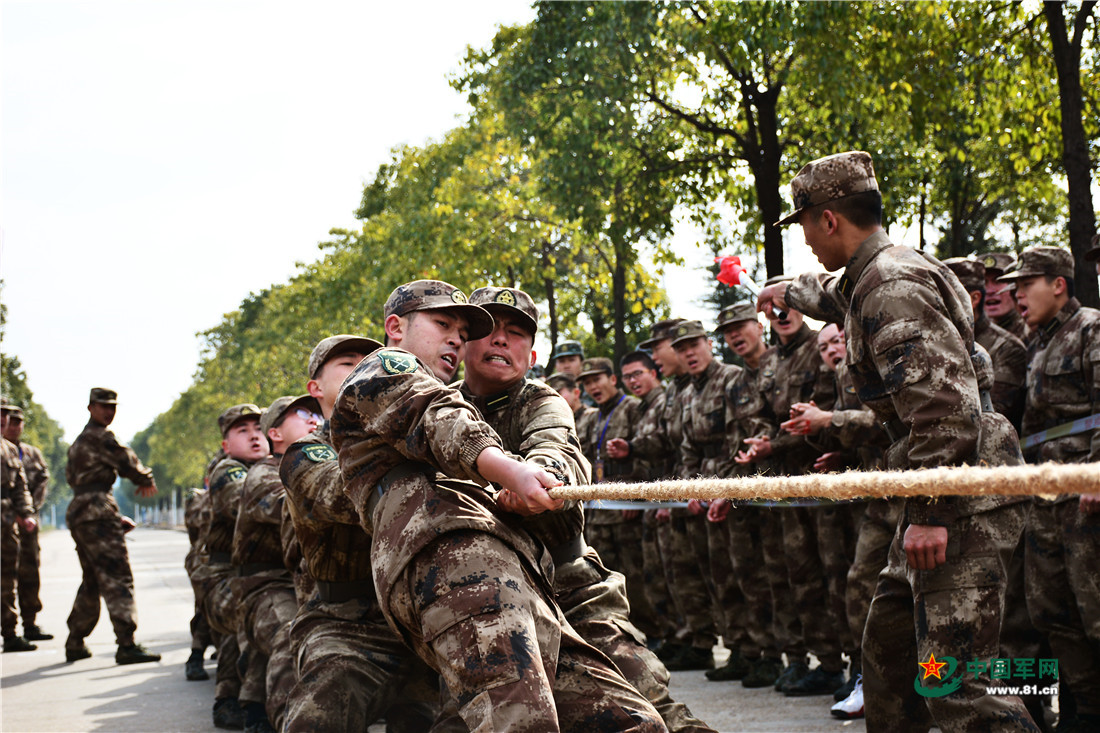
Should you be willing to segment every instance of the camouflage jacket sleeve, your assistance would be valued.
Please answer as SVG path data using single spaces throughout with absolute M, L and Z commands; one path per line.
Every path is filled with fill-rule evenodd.
M 106 431 L 101 445 L 103 458 L 117 471 L 119 475 L 130 480 L 139 487 L 152 485 L 154 480 L 152 470 L 143 465 L 132 449 L 120 443 L 111 431 Z
M 510 451 L 519 455 L 526 461 L 546 467 L 562 477 L 566 484 L 579 485 L 589 483 L 591 475 L 591 466 L 584 456 L 574 427 L 572 413 L 567 403 L 556 393 L 539 396 L 528 404 L 523 417 L 520 443 L 506 446 Z
M 49 468 L 44 456 L 37 447 L 26 444 L 20 444 L 23 456 L 22 460 L 27 477 L 28 487 L 36 510 L 42 506 L 47 495 L 50 476 Z
M 823 273 L 803 273 L 795 278 L 788 287 L 786 294 L 787 305 L 801 313 L 812 318 L 830 323 L 843 324 L 848 309 L 846 303 L 838 294 L 836 289 L 838 280 L 836 276 Z
M 346 483 L 345 490 L 360 510 L 364 508 L 371 492 L 388 471 L 407 461 L 422 462 L 453 478 L 471 480 L 483 486 L 487 483 L 475 468 L 479 455 L 489 447 L 503 448 L 498 436 L 456 389 L 443 384 L 414 355 L 400 349 L 384 348 L 364 359 L 349 376 L 340 391 L 331 422 L 332 436 Z
M 233 458 L 227 457 L 217 464 L 210 476 L 210 496 L 211 518 L 203 540 L 208 552 L 231 553 L 236 520 L 240 505 L 241 492 L 248 472 L 248 466 Z
M 27 518 L 33 515 L 34 507 L 31 496 L 28 490 L 25 472 L 18 456 L 18 451 L 14 444 L 3 438 L 2 452 L 3 474 L 3 499 L 19 517 Z
M 360 520 L 358 512 L 344 492 L 344 484 L 335 449 L 312 434 L 295 443 L 286 451 L 280 464 L 280 475 L 289 499 L 297 513 L 308 521 L 358 525 Z
M 285 499 L 285 490 L 278 473 L 278 463 L 265 461 L 254 465 L 249 471 L 243 484 L 240 499 L 239 515 L 247 516 L 252 522 L 279 526 L 282 520 L 282 509 Z

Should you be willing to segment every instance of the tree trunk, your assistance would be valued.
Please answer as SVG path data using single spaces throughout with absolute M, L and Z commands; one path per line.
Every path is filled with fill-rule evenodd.
M 556 306 L 556 296 L 554 282 L 552 279 L 544 279 L 544 285 L 547 302 L 547 306 L 549 319 L 549 336 L 552 349 L 558 342 L 558 330 L 559 330 Z
M 1063 161 L 1068 183 L 1069 213 L 1069 243 L 1075 259 L 1076 287 L 1077 296 L 1085 306 L 1100 307 L 1100 298 L 1094 264 L 1083 259 L 1097 228 L 1091 194 L 1092 177 L 1088 146 L 1083 123 L 1083 97 L 1080 78 L 1081 36 L 1086 22 L 1093 10 L 1096 2 L 1083 2 L 1075 19 L 1073 39 L 1068 36 L 1062 2 L 1043 2 L 1058 80 L 1063 144 Z
M 612 277 L 613 314 L 614 336 L 614 355 L 613 361 L 616 366 L 626 353 L 625 321 L 626 317 L 625 293 L 626 289 L 626 263 L 630 261 L 630 255 L 629 246 L 619 238 L 613 243 L 614 251 L 614 267 Z
M 781 167 L 781 149 L 778 130 L 777 106 L 780 88 L 773 88 L 758 96 L 756 105 L 760 147 L 760 162 L 753 170 L 759 210 L 763 219 L 764 248 L 766 271 L 768 278 L 784 274 L 784 258 L 782 229 L 773 225 L 782 217 L 783 201 L 780 189 Z

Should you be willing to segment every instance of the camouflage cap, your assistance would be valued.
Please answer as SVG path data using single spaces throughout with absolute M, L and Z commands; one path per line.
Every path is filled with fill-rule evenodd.
M 614 368 L 613 363 L 610 359 L 603 357 L 596 357 L 584 360 L 582 364 L 582 370 L 578 378 L 582 380 L 590 376 L 595 376 L 601 374 L 614 375 Z
M 749 320 L 758 321 L 757 311 L 754 303 L 748 302 L 742 302 L 727 306 L 720 311 L 717 325 L 715 329 L 715 333 L 720 333 L 728 326 L 741 322 Z
M 559 391 L 566 388 L 573 389 L 577 388 L 576 380 L 572 375 L 564 373 L 555 373 L 550 375 L 546 378 L 546 382 L 554 391 Z
M 579 341 L 571 340 L 561 342 L 554 347 L 550 358 L 550 362 L 558 358 L 568 356 L 580 356 L 583 360 L 584 354 L 583 348 Z
M 383 348 L 382 344 L 370 338 L 347 334 L 338 334 L 322 340 L 314 347 L 309 359 L 308 373 L 310 379 L 315 379 L 323 366 L 332 358 L 345 353 L 352 352 L 361 353 L 367 355 L 378 349 Z
M 870 154 L 862 151 L 848 151 L 812 161 L 801 169 L 790 183 L 794 210 L 774 225 L 781 226 L 795 222 L 803 211 L 814 206 L 860 193 L 878 190 Z
M 91 388 L 89 396 L 89 403 L 117 404 L 117 392 L 103 388 Z
M 982 262 L 971 258 L 953 257 L 942 262 L 956 275 L 963 286 L 969 292 L 984 290 L 986 269 Z
M 1091 241 L 1091 249 L 1086 252 L 1085 257 L 1086 260 L 1095 261 L 1100 261 L 1100 234 L 1096 234 Z
M 316 414 L 320 413 L 320 406 L 317 399 L 308 394 L 295 396 L 291 395 L 279 397 L 263 412 L 259 422 L 260 428 L 264 435 L 281 420 L 283 416 L 292 410 L 300 407 L 308 410 Z
M 637 348 L 643 350 L 650 350 L 658 343 L 663 340 L 672 338 L 672 335 L 678 325 L 685 321 L 681 318 L 671 318 L 654 323 L 651 327 L 651 331 L 650 338 L 639 343 Z
M 704 338 L 708 338 L 709 334 L 705 329 L 700 321 L 697 320 L 685 321 L 677 326 L 673 334 L 672 346 L 676 344 L 700 337 Z
M 231 407 L 222 412 L 218 418 L 218 426 L 224 439 L 232 426 L 243 419 L 254 418 L 259 419 L 262 415 L 262 411 L 257 405 L 250 403 L 243 403 Z
M 492 314 L 494 309 L 505 310 L 514 315 L 519 315 L 521 321 L 532 336 L 537 332 L 539 313 L 531 296 L 522 290 L 487 286 L 476 289 L 470 296 L 470 303 L 482 307 Z
M 1049 246 L 1037 246 L 1025 250 L 1020 254 L 1015 266 L 997 279 L 1001 281 L 1015 280 L 1038 275 L 1060 276 L 1069 279 L 1074 277 L 1074 264 L 1072 255 L 1069 251 L 1059 247 Z
M 464 316 L 468 324 L 467 340 L 478 340 L 490 334 L 493 329 L 493 321 L 491 315 L 482 307 L 470 304 L 466 295 L 458 288 L 445 282 L 436 280 L 417 280 L 397 287 L 389 296 L 384 307 L 385 318 L 391 315 L 404 316 L 413 312 L 436 309 L 450 309 Z
M 18 418 L 19 420 L 23 420 L 24 416 L 22 408 L 18 406 L 9 404 L 0 405 L 0 412 L 14 418 Z
M 982 263 L 988 275 L 998 277 L 1003 274 L 1014 265 L 1016 261 L 1016 257 L 1013 253 L 997 252 L 992 252 L 977 256 Z

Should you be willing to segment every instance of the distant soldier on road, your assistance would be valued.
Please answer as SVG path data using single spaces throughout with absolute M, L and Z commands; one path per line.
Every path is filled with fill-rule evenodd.
M 37 533 L 37 523 L 34 516 L 33 501 L 27 488 L 26 476 L 16 446 L 4 437 L 0 442 L 2 465 L 0 509 L 2 513 L 2 524 L 0 528 L 0 607 L 4 652 L 33 651 L 38 647 L 16 634 L 17 619 L 15 603 L 15 594 L 20 530 L 25 533 Z M 6 432 L 9 415 L 6 406 L 2 416 L 3 432 Z

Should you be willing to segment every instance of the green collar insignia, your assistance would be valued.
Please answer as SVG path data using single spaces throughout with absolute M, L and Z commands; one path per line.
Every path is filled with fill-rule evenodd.
M 314 462 L 319 463 L 332 460 L 336 460 L 337 455 L 334 449 L 328 445 L 322 444 L 312 444 L 303 446 L 302 451 L 308 459 Z
M 383 350 L 378 352 L 378 358 L 380 359 L 383 369 L 388 373 L 394 375 L 409 374 L 417 371 L 419 366 L 414 357 L 408 354 L 400 352 L 388 350 Z
M 243 467 L 237 466 L 231 466 L 226 469 L 227 474 L 232 481 L 238 481 L 242 480 L 247 476 L 247 472 Z

